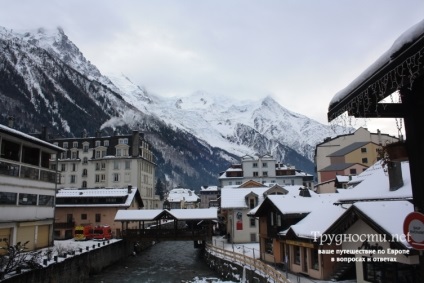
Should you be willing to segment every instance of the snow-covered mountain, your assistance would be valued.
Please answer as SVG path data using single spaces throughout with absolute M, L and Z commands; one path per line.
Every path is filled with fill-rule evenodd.
M 50 30 L 40 29 L 32 31 L 14 32 L 0 27 L 0 101 L 3 109 L 0 122 L 5 123 L 9 114 L 22 121 L 20 127 L 27 131 L 36 131 L 40 125 L 48 125 L 56 134 L 78 136 L 84 129 L 92 133 L 100 128 L 107 132 L 118 130 L 122 131 L 138 128 L 145 132 L 146 136 L 156 149 L 159 168 L 168 180 L 176 180 L 182 185 L 190 183 L 188 179 L 202 178 L 207 170 L 212 171 L 205 180 L 210 183 L 235 158 L 248 154 L 252 155 L 270 153 L 280 161 L 294 165 L 299 169 L 313 174 L 313 157 L 315 145 L 327 138 L 347 132 L 345 128 L 323 125 L 305 116 L 292 112 L 280 105 L 270 97 L 265 97 L 257 101 L 238 101 L 201 91 L 194 93 L 190 96 L 169 98 L 149 93 L 142 87 L 132 83 L 131 79 L 122 74 L 114 74 L 102 75 L 100 71 L 85 58 L 78 48 L 68 38 L 62 29 Z M 185 158 L 176 158 L 183 151 Z M 204 172 L 199 174 L 200 166 Z M 183 173 L 177 174 L 180 169 Z

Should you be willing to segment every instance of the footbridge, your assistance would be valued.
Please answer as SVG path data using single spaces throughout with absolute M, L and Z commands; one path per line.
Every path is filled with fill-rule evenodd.
M 211 242 L 213 234 L 213 227 L 217 222 L 217 208 L 210 208 L 202 209 L 187 209 L 141 210 L 118 210 L 115 218 L 115 222 L 121 222 L 122 226 L 122 235 L 124 239 L 131 241 L 180 241 Z

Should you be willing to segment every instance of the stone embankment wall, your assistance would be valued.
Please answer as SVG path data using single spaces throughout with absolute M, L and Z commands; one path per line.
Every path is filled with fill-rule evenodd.
M 109 266 L 118 261 L 131 255 L 134 251 L 134 243 L 130 243 L 125 241 L 119 241 L 91 249 L 89 251 L 83 250 L 81 252 L 77 251 L 74 255 L 70 255 L 65 258 L 61 258 L 56 262 L 50 263 L 44 268 L 28 271 L 23 270 L 21 274 L 8 278 L 0 280 L 1 283 L 39 283 L 43 282 L 50 283 L 78 283 L 83 282 L 89 278 L 90 274 L 95 274 L 101 272 L 105 267 Z M 141 249 L 146 248 L 150 243 L 141 243 Z

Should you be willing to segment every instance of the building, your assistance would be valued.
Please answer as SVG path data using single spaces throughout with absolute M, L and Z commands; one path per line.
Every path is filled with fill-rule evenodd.
M 155 195 L 155 191 L 154 187 L 156 166 L 150 144 L 144 139 L 143 135 L 137 131 L 133 131 L 131 135 L 121 135 L 115 134 L 111 136 L 102 136 L 100 130 L 95 137 L 88 137 L 85 133 L 79 138 L 56 138 L 50 141 L 58 146 L 65 148 L 67 150 L 59 156 L 57 164 L 51 163 L 52 168 L 57 167 L 60 174 L 59 188 L 121 188 L 130 185 L 138 188 L 144 204 L 144 208 L 149 209 L 154 209 L 159 208 L 160 204 L 159 196 Z
M 53 246 L 53 231 L 55 207 L 55 193 L 57 177 L 57 170 L 49 168 L 49 159 L 52 154 L 56 155 L 64 150 L 45 141 L 23 133 L 12 128 L 0 124 L 0 146 L 1 150 L 0 165 L 0 247 L 7 246 L 6 242 L 14 246 L 17 242 L 24 243 L 28 241 L 26 248 L 31 250 Z
M 329 181 L 335 181 L 336 175 L 354 176 L 359 174 L 373 164 L 379 159 L 379 155 L 378 150 L 384 145 L 397 141 L 399 139 L 386 134 L 376 133 L 370 133 L 366 128 L 359 128 L 354 133 L 338 136 L 334 138 L 327 138 L 324 142 L 317 145 L 315 149 L 315 160 L 317 183 L 314 190 L 319 193 L 324 193 L 335 192 L 336 188 L 329 185 Z
M 74 234 L 74 227 L 81 225 L 89 225 L 93 226 L 104 225 L 110 225 L 113 237 L 121 237 L 121 224 L 114 220 L 118 210 L 139 210 L 144 206 L 138 189 L 130 186 L 122 188 L 109 188 L 59 189 L 56 198 L 56 207 L 54 233 L 55 239 L 66 239 L 73 238 Z M 135 223 L 131 223 L 130 227 L 135 228 L 139 226 Z
M 288 191 L 277 184 L 274 184 L 270 187 L 254 181 L 250 180 L 238 186 L 226 186 L 221 189 L 221 204 L 220 219 L 223 221 L 228 240 L 232 243 L 239 243 L 258 242 L 258 232 L 259 234 L 258 220 L 250 216 L 249 212 L 260 205 L 269 194 L 286 194 Z M 298 188 L 301 186 L 295 186 Z
M 202 186 L 200 192 L 199 191 L 200 199 L 200 208 L 219 207 L 220 192 L 220 188 L 217 186 Z
M 270 155 L 257 156 L 253 157 L 253 156 L 246 155 L 241 158 L 241 163 L 237 164 L 233 164 L 225 171 L 220 173 L 219 179 L 220 187 L 236 185 L 240 185 L 247 181 L 252 180 L 263 184 L 267 183 L 283 185 L 301 185 L 309 188 L 313 188 L 313 176 L 304 172 L 297 170 L 292 166 L 284 165 L 277 161 Z
M 177 187 L 168 192 L 165 198 L 164 204 L 164 208 L 169 209 L 190 209 L 199 208 L 200 206 L 200 199 L 195 193 L 193 190 Z
M 319 194 L 309 191 L 310 198 L 300 194 L 296 196 L 292 191 L 284 195 L 269 195 L 260 206 L 248 213 L 259 218 L 259 227 L 261 260 L 287 266 L 291 272 L 304 274 L 315 279 L 338 281 L 344 276 L 355 276 L 358 282 L 418 282 L 416 281 L 401 281 L 402 276 L 409 278 L 414 277 L 413 270 L 417 269 L 418 253 L 407 243 L 403 230 L 404 217 L 414 210 L 411 204 L 412 193 L 408 171 L 408 162 L 397 163 L 401 169 L 402 185 L 398 186 L 399 182 L 394 179 L 400 175 L 389 176 L 393 171 L 386 172 L 380 160 L 363 172 L 348 182 L 346 188 L 338 189 L 337 193 Z M 366 262 L 362 262 L 363 253 L 342 255 L 336 251 L 371 250 L 376 248 L 384 250 L 379 257 L 383 260 L 366 259 L 370 254 L 365 257 Z M 408 252 L 408 257 L 403 254 L 390 255 L 389 249 Z M 347 258 L 360 258 L 347 264 Z M 343 258 L 339 262 L 336 258 Z

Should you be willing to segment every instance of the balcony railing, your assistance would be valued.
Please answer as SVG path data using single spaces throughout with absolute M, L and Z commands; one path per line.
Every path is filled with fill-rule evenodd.
M 38 180 L 52 183 L 56 183 L 56 172 L 49 170 L 44 170 L 36 167 L 32 167 L 13 163 L 8 162 L 0 161 L 0 174 L 8 176 L 24 178 L 34 180 Z

